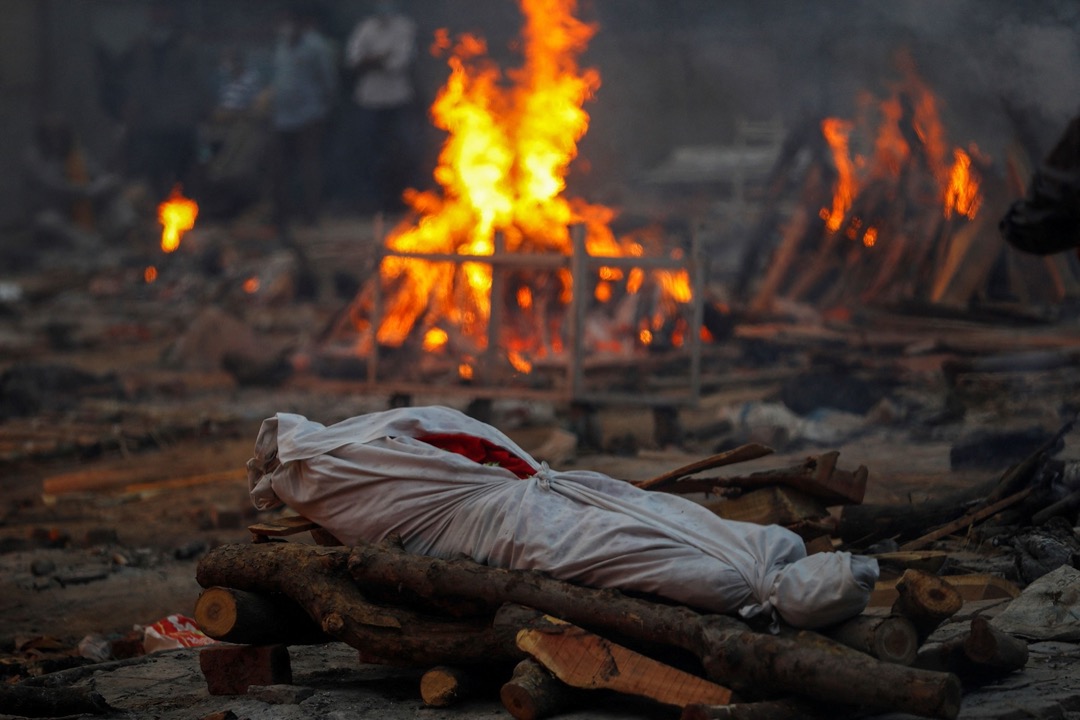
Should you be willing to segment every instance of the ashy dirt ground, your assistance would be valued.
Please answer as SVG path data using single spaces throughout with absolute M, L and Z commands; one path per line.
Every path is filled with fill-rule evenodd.
M 348 301 L 333 289 L 346 269 L 360 283 L 370 270 L 372 228 L 364 221 L 338 221 L 303 235 L 321 291 L 313 301 L 294 301 L 285 274 L 263 278 L 263 294 L 246 295 L 235 287 L 270 264 L 258 233 L 242 227 L 203 229 L 191 239 L 190 256 L 165 263 L 156 285 L 146 285 L 142 275 L 150 251 L 116 265 L 39 267 L 1 279 L 21 295 L 0 305 L 0 369 L 71 367 L 93 377 L 58 380 L 50 371 L 28 412 L 7 412 L 0 422 L 0 668 L 10 679 L 80 664 L 78 645 L 97 636 L 122 636 L 171 614 L 190 614 L 199 591 L 193 575 L 198 555 L 217 544 L 249 541 L 246 526 L 259 518 L 249 502 L 243 470 L 261 420 L 280 411 L 297 412 L 325 423 L 388 407 L 388 395 L 351 391 L 349 384 L 321 379 L 303 370 L 321 330 L 331 326 Z M 941 373 L 943 359 L 1022 351 L 1054 353 L 1080 346 L 1080 329 L 1075 320 L 1023 324 L 889 315 L 831 322 L 804 311 L 747 326 L 710 355 L 705 370 L 713 379 L 699 405 L 680 412 L 682 443 L 660 448 L 654 441 L 653 414 L 646 408 L 603 407 L 598 410 L 599 448 L 551 458 L 560 466 L 594 469 L 631 481 L 651 477 L 743 440 L 769 441 L 780 451 L 745 468 L 781 467 L 820 451 L 840 449 L 842 467 L 868 466 L 871 473 L 867 502 L 906 502 L 1000 474 L 1001 468 L 952 469 L 949 455 L 957 440 L 981 429 L 1059 427 L 1062 417 L 1080 406 L 1075 364 L 1064 363 L 979 375 L 951 387 Z M 354 652 L 297 650 L 298 684 L 317 686 L 317 694 L 295 710 L 244 699 L 231 705 L 239 717 L 371 717 L 476 718 L 506 715 L 495 702 L 458 712 L 421 709 L 412 675 L 355 666 Z M 190 650 L 98 676 L 98 687 L 131 717 L 200 717 L 230 705 L 205 696 Z M 869 374 L 875 403 L 866 413 L 777 415 L 772 404 L 822 357 L 839 357 Z M 260 358 L 291 357 L 302 371 L 275 385 L 249 387 L 221 368 L 221 357 L 240 338 L 192 332 L 209 306 L 226 310 L 247 330 L 240 349 Z M 575 430 L 575 417 L 556 404 L 507 400 L 494 404 L 491 421 L 529 450 L 542 448 L 558 431 Z M 567 717 L 648 717 L 651 709 L 617 706 Z M 199 272 L 198 248 L 213 248 L 224 259 L 212 279 Z M 468 405 L 468 393 L 431 391 L 412 402 Z M 1062 669 L 1076 664 L 1074 648 L 1052 654 Z

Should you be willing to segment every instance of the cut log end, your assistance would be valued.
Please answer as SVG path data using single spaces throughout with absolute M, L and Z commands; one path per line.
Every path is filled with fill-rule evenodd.
M 425 705 L 432 707 L 448 707 L 470 696 L 476 683 L 467 671 L 461 668 L 445 666 L 440 666 L 431 669 L 422 676 L 420 683 L 420 693 Z
M 560 712 L 570 704 L 572 691 L 534 660 L 527 659 L 522 661 L 516 666 L 511 679 L 503 685 L 500 691 L 500 699 L 507 711 L 517 720 L 541 720 Z

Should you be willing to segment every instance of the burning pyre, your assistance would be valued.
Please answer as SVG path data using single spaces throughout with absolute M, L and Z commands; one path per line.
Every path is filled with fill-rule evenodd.
M 353 322 L 360 335 L 356 352 L 367 356 L 375 346 L 398 348 L 413 342 L 426 353 L 460 359 L 459 375 L 469 379 L 479 356 L 495 354 L 518 373 L 530 373 L 534 360 L 563 354 L 570 340 L 566 315 L 575 291 L 591 293 L 590 305 L 611 305 L 609 329 L 591 333 L 590 348 L 626 351 L 647 347 L 662 328 L 671 347 L 682 345 L 688 326 L 678 309 L 691 300 L 690 277 L 676 252 L 664 254 L 664 235 L 653 232 L 617 239 L 608 225 L 615 215 L 613 209 L 566 196 L 566 176 L 590 121 L 583 105 L 601 85 L 597 70 L 580 68 L 578 60 L 597 28 L 575 17 L 576 0 L 519 0 L 525 22 L 521 39 L 523 64 L 504 73 L 488 56 L 484 39 L 466 34 L 454 39 L 444 30 L 437 33 L 433 52 L 447 53 L 450 75 L 430 110 L 434 124 L 447 133 L 434 174 L 440 191 L 406 191 L 412 214 L 389 234 L 380 266 L 381 287 L 368 287 L 354 307 Z M 609 264 L 588 263 L 589 282 L 573 278 L 574 231 L 583 233 L 583 248 L 590 257 L 613 258 Z M 614 258 L 668 258 L 668 267 L 631 265 Z M 493 314 L 500 318 L 493 333 Z

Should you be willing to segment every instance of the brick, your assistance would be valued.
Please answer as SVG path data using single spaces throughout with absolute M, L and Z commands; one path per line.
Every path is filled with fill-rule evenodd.
M 209 693 L 213 695 L 244 695 L 250 685 L 275 685 L 292 683 L 291 663 L 286 645 L 235 645 L 221 644 L 207 647 L 200 651 L 200 666 L 206 680 Z

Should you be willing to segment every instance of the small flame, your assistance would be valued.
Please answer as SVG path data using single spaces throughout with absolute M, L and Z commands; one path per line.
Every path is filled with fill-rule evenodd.
M 252 276 L 245 280 L 242 286 L 244 291 L 249 294 L 255 294 L 260 288 L 260 281 L 258 277 Z
M 155 266 L 151 265 L 146 267 L 143 274 L 145 283 L 150 284 L 156 281 L 158 275 L 158 271 Z
M 648 345 L 652 343 L 653 336 L 651 331 L 647 328 L 643 328 L 639 334 L 639 338 L 643 345 Z
M 517 302 L 519 307 L 524 310 L 527 310 L 531 308 L 533 303 L 533 297 L 531 289 L 527 286 L 521 286 L 517 292 Z
M 597 301 L 601 303 L 606 303 L 613 297 L 613 292 L 610 282 L 602 281 L 597 284 L 594 292 L 594 296 Z
M 878 232 L 877 228 L 873 227 L 869 227 L 864 234 L 862 241 L 864 246 L 868 248 L 873 247 L 876 243 Z
M 179 184 L 173 188 L 168 199 L 158 206 L 158 218 L 163 228 L 161 240 L 161 249 L 166 253 L 174 252 L 179 246 L 183 234 L 193 228 L 198 212 L 198 206 L 194 201 L 183 196 Z
M 520 373 L 525 374 L 531 373 L 532 365 L 521 353 L 514 351 L 510 351 L 507 355 L 508 360 L 513 368 Z
M 426 332 L 422 346 L 425 351 L 432 352 L 437 350 L 445 346 L 449 339 L 448 333 L 443 329 L 436 327 L 432 327 Z
M 850 134 L 853 128 L 853 123 L 837 118 L 826 118 L 821 125 L 823 134 L 831 148 L 838 175 L 834 188 L 832 209 L 822 208 L 821 216 L 829 230 L 834 232 L 840 229 L 846 214 L 851 206 L 857 190 L 854 164 L 850 157 L 848 145 Z
M 474 374 L 472 366 L 466 363 L 461 363 L 458 368 L 458 373 L 460 378 L 467 381 L 472 379 Z
M 944 213 L 946 218 L 950 218 L 954 209 L 958 214 L 974 220 L 981 203 L 981 196 L 979 191 L 980 181 L 978 174 L 973 171 L 971 165 L 971 158 L 964 150 L 958 148 L 954 149 L 954 163 L 950 172 L 950 181 L 945 191 L 944 206 Z

